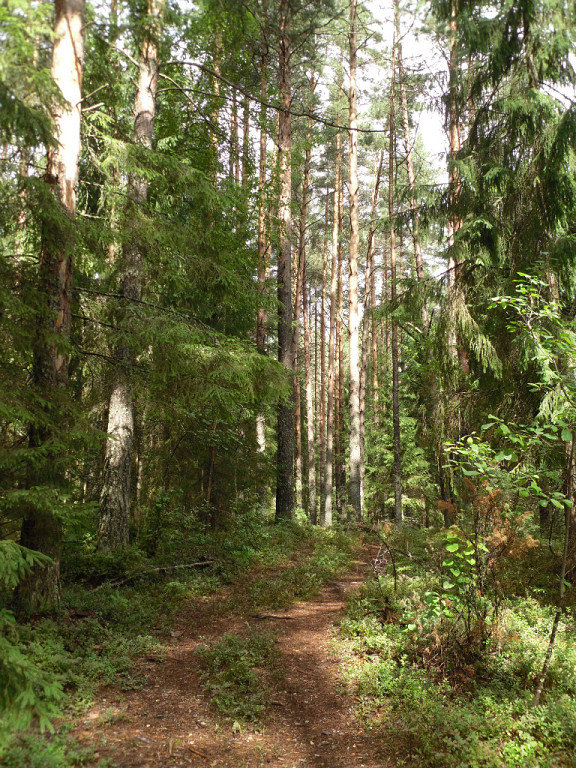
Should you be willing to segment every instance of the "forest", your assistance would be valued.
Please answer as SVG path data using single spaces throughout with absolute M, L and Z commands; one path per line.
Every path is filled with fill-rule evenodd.
M 576 768 L 576 6 L 566 0 L 0 0 L 0 765 L 9 768 L 218 768 Z

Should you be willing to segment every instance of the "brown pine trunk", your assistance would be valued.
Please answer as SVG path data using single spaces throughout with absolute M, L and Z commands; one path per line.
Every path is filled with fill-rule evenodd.
M 305 377 L 305 390 L 307 433 L 307 450 L 308 518 L 315 525 L 317 515 L 316 488 L 315 449 L 315 429 L 313 387 L 311 365 L 310 342 L 310 320 L 308 302 L 308 292 L 306 284 L 306 231 L 310 186 L 310 178 L 312 147 L 312 119 L 308 118 L 304 170 L 300 216 L 299 249 L 299 261 L 302 278 L 301 292 L 302 306 Z M 316 83 L 312 74 L 310 81 L 311 102 L 309 108 L 310 114 L 314 108 L 313 99 Z
M 110 398 L 100 509 L 98 544 L 99 551 L 108 552 L 125 547 L 129 542 L 132 467 L 134 456 L 134 408 L 130 376 L 135 356 L 131 344 L 123 338 L 115 352 L 119 362 Z M 148 149 L 152 149 L 159 65 L 158 54 L 159 43 L 158 38 L 161 27 L 165 0 L 149 0 L 147 33 L 142 45 L 138 82 L 134 111 L 134 142 Z M 134 236 L 123 248 L 121 258 L 120 294 L 125 298 L 124 305 L 140 301 L 142 292 L 143 264 L 143 245 L 138 236 L 138 211 L 146 204 L 148 195 L 148 182 L 145 176 L 134 174 L 129 179 L 128 197 L 131 208 L 130 214 L 134 219 Z
M 238 110 L 237 95 L 234 89 L 232 95 L 230 139 L 229 144 L 229 177 L 232 182 L 239 183 L 239 162 L 238 139 Z
M 403 520 L 402 495 L 401 441 L 400 428 L 399 375 L 399 349 L 398 324 L 394 315 L 391 320 L 392 403 L 393 419 L 393 456 L 394 512 L 396 524 L 401 524 Z M 395 307 L 397 292 L 396 236 L 394 216 L 395 146 L 395 88 L 396 66 L 396 34 L 395 32 L 392 53 L 392 64 L 390 98 L 389 131 L 389 163 L 388 186 L 388 211 L 390 223 L 390 242 L 389 246 L 390 272 L 390 295 L 392 306 Z
M 247 97 L 245 97 L 243 103 L 242 143 L 241 176 L 241 182 L 243 187 L 246 188 L 248 181 L 249 157 L 250 134 L 249 113 L 249 102 Z
M 257 274 L 258 286 L 261 297 L 264 297 L 269 278 L 269 247 L 267 242 L 266 221 L 267 215 L 266 192 L 267 111 L 264 104 L 267 94 L 267 79 L 266 75 L 267 53 L 265 41 L 263 41 L 262 47 L 260 69 L 260 93 L 261 97 L 260 116 L 259 153 L 258 206 L 258 251 Z M 257 349 L 262 355 L 266 353 L 267 310 L 262 301 L 257 313 L 256 340 Z M 266 426 L 264 414 L 258 414 L 256 420 L 256 429 L 257 451 L 262 457 L 266 450 Z M 262 482 L 259 489 L 260 510 L 264 513 L 266 501 L 266 484 Z
M 61 219 L 43 225 L 38 280 L 38 294 L 42 301 L 33 352 L 33 385 L 44 402 L 51 403 L 62 398 L 68 387 L 69 361 L 66 347 L 71 331 L 71 297 L 78 167 L 81 144 L 81 95 L 84 58 L 84 0 L 55 0 L 54 14 L 54 41 L 51 66 L 51 74 L 62 99 L 50 109 L 57 142 L 48 151 L 45 179 L 62 209 Z M 31 613 L 52 609 L 59 604 L 59 571 L 62 532 L 60 520 L 44 505 L 31 505 L 23 521 L 20 544 L 51 557 L 51 564 L 44 567 L 35 567 L 20 583 L 14 598 L 15 605 L 22 611 Z M 44 457 L 30 474 L 30 486 L 50 485 L 56 488 L 62 485 L 65 469 L 62 456 L 58 455 L 51 445 L 55 436 L 51 428 L 44 426 L 30 428 L 30 446 L 43 449 Z M 59 406 L 56 418 L 62 422 L 59 426 L 64 430 L 66 417 Z
M 279 52 L 279 89 L 281 104 L 278 116 L 279 183 L 280 187 L 278 209 L 279 229 L 278 280 L 278 359 L 287 369 L 291 393 L 279 402 L 277 426 L 277 464 L 276 521 L 292 520 L 294 507 L 294 406 L 292 329 L 291 248 L 292 221 L 291 216 L 291 116 L 289 111 L 291 106 L 291 81 L 290 0 L 279 0 L 280 31 Z
M 333 522 L 334 500 L 335 450 L 337 370 L 336 358 L 337 354 L 337 327 L 338 275 L 338 256 L 340 236 L 340 214 L 342 190 L 341 168 L 342 164 L 342 139 L 339 132 L 336 137 L 336 149 L 333 206 L 333 220 L 331 256 L 330 304 L 326 409 L 326 463 L 324 479 L 323 505 L 321 512 L 321 525 L 325 527 L 331 527 Z
M 219 30 L 215 35 L 214 44 L 214 52 L 212 66 L 215 74 L 212 78 L 212 86 L 214 97 L 214 105 L 211 117 L 211 130 L 210 139 L 213 151 L 214 161 L 214 180 L 216 183 L 218 177 L 219 157 L 220 123 L 220 110 L 221 106 L 220 102 L 221 80 L 220 82 L 221 66 L 222 44 L 222 34 Z
M 369 353 L 372 349 L 372 366 L 376 367 L 376 355 L 374 351 L 374 340 L 376 336 L 373 327 L 372 315 L 375 308 L 375 260 L 374 256 L 375 246 L 374 238 L 377 221 L 377 206 L 384 159 L 384 153 L 382 149 L 379 154 L 371 203 L 371 216 L 368 234 L 365 280 L 363 321 L 362 330 L 362 352 L 360 374 L 360 389 L 359 393 L 360 405 L 360 426 L 361 464 L 361 486 L 362 502 L 364 495 L 365 436 L 366 414 L 366 393 L 367 389 Z
M 343 257 L 342 242 L 338 243 L 338 263 L 337 267 L 338 289 L 336 325 L 338 382 L 335 413 L 337 418 L 335 460 L 336 475 L 335 479 L 337 503 L 340 510 L 342 509 L 346 490 L 346 472 L 344 442 L 345 428 L 344 410 L 345 406 L 345 391 L 344 387 L 345 373 L 344 346 L 344 297 L 343 274 Z M 339 202 L 339 229 L 342 233 L 343 217 L 343 195 L 341 194 Z
M 327 238 L 329 215 L 329 197 L 327 193 L 326 198 L 324 228 L 325 235 L 323 245 L 322 268 L 322 278 L 320 312 L 320 330 L 319 334 L 320 354 L 320 381 L 319 404 L 319 439 L 320 499 L 320 520 L 324 519 L 325 499 L 325 481 L 327 461 L 326 456 L 327 452 L 326 439 L 327 386 L 326 369 L 326 316 L 328 269 L 328 242 Z

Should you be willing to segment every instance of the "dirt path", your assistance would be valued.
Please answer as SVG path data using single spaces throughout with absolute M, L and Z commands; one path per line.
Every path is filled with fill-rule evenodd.
M 95 746 L 98 756 L 110 758 L 117 768 L 183 768 L 187 766 L 204 766 L 212 768 L 256 768 L 260 766 L 283 768 L 386 768 L 393 765 L 384 737 L 364 730 L 354 715 L 354 699 L 342 689 L 338 672 L 341 661 L 331 647 L 332 629 L 340 617 L 347 593 L 360 584 L 367 571 L 367 562 L 357 561 L 350 572 L 327 586 L 315 600 L 296 604 L 287 610 L 270 612 L 277 618 L 256 619 L 251 616 L 223 614 L 216 601 L 196 608 L 193 613 L 183 617 L 172 634 L 173 639 L 164 661 L 143 660 L 141 671 L 147 676 L 147 684 L 142 689 L 121 695 L 114 691 L 103 692 L 104 698 L 91 708 L 74 734 L 81 742 Z M 261 730 L 247 729 L 234 733 L 231 726 L 213 713 L 199 684 L 200 664 L 196 651 L 198 646 L 225 633 L 246 630 L 247 625 L 265 627 L 277 635 L 281 669 L 270 703 L 271 714 Z M 367 561 L 372 551 L 366 548 L 364 555 Z

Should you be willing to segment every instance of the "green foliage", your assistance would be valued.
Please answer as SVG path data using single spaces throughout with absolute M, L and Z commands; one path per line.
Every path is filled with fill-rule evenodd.
M 227 634 L 218 640 L 207 644 L 199 649 L 198 653 L 205 663 L 205 670 L 202 675 L 202 682 L 211 702 L 220 714 L 239 723 L 254 722 L 260 720 L 265 712 L 270 691 L 269 677 L 274 668 L 277 655 L 273 637 L 265 633 L 251 630 L 248 635 Z
M 388 538 L 396 553 L 397 588 L 389 562 L 377 582 L 373 580 L 351 595 L 339 642 L 349 659 L 345 670 L 349 683 L 355 687 L 359 713 L 368 727 L 389 729 L 406 766 L 449 768 L 515 768 L 519 766 L 557 768 L 572 764 L 576 743 L 576 709 L 573 705 L 574 669 L 574 630 L 572 618 L 560 629 L 558 654 L 553 660 L 543 704 L 535 709 L 531 705 L 535 675 L 540 668 L 548 639 L 554 608 L 547 605 L 539 590 L 528 596 L 534 564 L 524 563 L 514 575 L 523 597 L 502 600 L 492 634 L 486 638 L 482 658 L 473 655 L 465 644 L 450 666 L 446 665 L 447 644 L 439 655 L 433 651 L 434 635 L 415 631 L 408 623 L 408 616 L 422 615 L 431 608 L 421 596 L 434 591 L 449 608 L 450 616 L 429 616 L 428 621 L 456 621 L 460 602 L 466 598 L 470 578 L 470 544 L 455 531 L 449 536 L 409 533 Z M 444 589 L 443 577 L 433 565 L 449 558 L 457 575 L 446 569 L 452 580 Z M 443 631 L 437 623 L 436 636 Z

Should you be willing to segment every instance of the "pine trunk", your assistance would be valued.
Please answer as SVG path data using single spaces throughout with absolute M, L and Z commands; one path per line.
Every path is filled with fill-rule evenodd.
M 307 511 L 309 520 L 315 525 L 317 516 L 315 452 L 315 429 L 314 406 L 310 343 L 311 345 L 310 320 L 306 279 L 306 230 L 310 189 L 310 178 L 312 147 L 312 119 L 309 117 L 307 132 L 300 218 L 299 247 L 299 261 L 302 273 L 302 285 L 301 289 L 304 351 L 306 416 L 307 430 L 307 467 L 308 501 Z M 311 98 L 313 97 L 315 86 L 314 76 L 310 76 L 310 83 Z M 312 98 L 308 111 L 312 112 L 314 106 Z
M 43 302 L 39 318 L 33 352 L 33 384 L 43 401 L 49 403 L 62 400 L 68 389 L 69 360 L 66 347 L 71 331 L 71 298 L 78 167 L 81 144 L 81 94 L 84 59 L 84 0 L 56 0 L 51 75 L 63 99 L 50 109 L 57 142 L 48 151 L 45 180 L 52 190 L 60 208 L 58 221 L 47 222 L 42 228 L 38 281 L 38 293 Z M 23 522 L 20 539 L 21 545 L 49 556 L 52 562 L 47 567 L 36 567 L 21 581 L 14 597 L 15 604 L 22 611 L 32 613 L 55 608 L 59 602 L 59 572 L 62 530 L 60 521 L 47 506 L 39 505 L 29 508 Z M 53 429 L 45 426 L 31 428 L 29 437 L 31 446 L 43 449 L 44 458 L 31 474 L 29 481 L 32 486 L 46 485 L 61 486 L 64 478 L 62 459 L 50 444 L 54 439 Z M 59 426 L 65 429 L 66 411 L 59 402 L 57 419 L 62 422 Z
M 291 86 L 290 0 L 279 0 L 280 25 L 279 66 L 279 88 L 281 107 L 278 116 L 279 191 L 278 215 L 279 225 L 278 284 L 278 359 L 287 369 L 291 393 L 279 402 L 277 425 L 277 464 L 276 521 L 292 520 L 294 509 L 294 408 L 292 329 L 291 242 L 292 225 L 291 211 Z
M 403 521 L 400 418 L 399 385 L 399 348 L 398 325 L 396 318 L 392 316 L 391 327 L 392 397 L 393 425 L 393 470 L 394 492 L 394 514 L 396 523 L 400 525 Z M 390 242 L 389 246 L 390 272 L 390 296 L 392 305 L 395 310 L 397 290 L 396 235 L 394 216 L 395 150 L 395 87 L 396 65 L 396 46 L 397 42 L 395 33 L 392 55 L 392 64 L 390 98 L 389 133 L 389 163 L 388 186 L 388 212 L 390 223 Z
M 118 365 L 110 398 L 100 509 L 98 540 L 98 549 L 106 553 L 128 546 L 129 538 L 134 432 L 134 416 L 133 397 L 130 376 L 135 356 L 133 345 L 124 336 L 116 350 Z M 148 8 L 148 22 L 147 33 L 143 43 L 139 67 L 139 76 L 134 111 L 134 142 L 148 149 L 152 149 L 159 65 L 158 54 L 158 40 L 164 8 L 164 0 L 150 0 Z M 121 259 L 120 293 L 129 312 L 130 304 L 141 300 L 143 272 L 143 255 L 144 245 L 138 238 L 138 211 L 146 205 L 148 194 L 148 182 L 145 176 L 134 174 L 129 179 L 128 199 L 134 221 L 134 236 L 123 248 Z
M 267 93 L 267 79 L 266 75 L 267 53 L 265 41 L 263 41 L 262 48 L 260 70 L 260 93 L 261 97 L 260 116 L 259 153 L 258 204 L 258 251 L 257 274 L 258 286 L 261 297 L 264 297 L 269 278 L 269 250 L 267 241 L 266 220 L 266 172 L 267 128 L 267 112 L 265 104 Z M 266 343 L 268 315 L 263 300 L 257 312 L 256 341 L 257 349 L 262 354 L 266 354 Z M 263 414 L 258 414 L 256 418 L 256 430 L 257 450 L 262 458 L 266 450 L 266 422 Z M 262 482 L 259 489 L 259 495 L 261 511 L 264 512 L 266 504 L 266 484 Z
M 342 189 L 341 167 L 342 163 L 342 142 L 340 132 L 336 137 L 336 148 L 335 171 L 333 203 L 333 222 L 331 252 L 331 268 L 328 357 L 326 408 L 326 463 L 324 479 L 323 505 L 321 512 L 321 525 L 325 527 L 331 527 L 333 522 L 334 469 L 335 427 L 336 418 L 335 407 L 337 381 L 336 376 L 336 328 L 338 285 L 338 255 L 340 236 L 340 218 L 339 214 Z
M 366 416 L 366 397 L 367 389 L 369 352 L 374 349 L 372 340 L 374 336 L 372 315 L 375 308 L 375 281 L 374 256 L 375 244 L 374 239 L 377 220 L 377 206 L 384 159 L 384 153 L 381 149 L 377 166 L 371 204 L 371 216 L 368 235 L 365 278 L 364 305 L 362 332 L 362 351 L 360 375 L 360 421 L 361 469 L 361 488 L 362 502 L 364 503 L 365 436 Z M 376 364 L 373 358 L 372 365 Z

